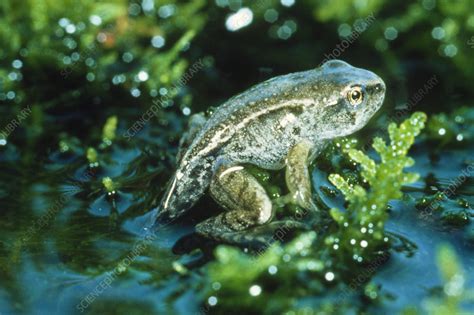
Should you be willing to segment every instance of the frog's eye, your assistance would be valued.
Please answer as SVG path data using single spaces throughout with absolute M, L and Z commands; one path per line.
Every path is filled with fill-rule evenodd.
M 354 106 L 356 106 L 363 102 L 364 96 L 364 94 L 362 88 L 359 86 L 355 86 L 350 89 L 347 94 L 347 98 L 350 104 Z

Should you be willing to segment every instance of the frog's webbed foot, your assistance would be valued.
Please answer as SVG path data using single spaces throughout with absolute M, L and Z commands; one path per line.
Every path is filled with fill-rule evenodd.
M 230 244 L 242 246 L 255 250 L 262 250 L 266 249 L 276 242 L 286 241 L 292 237 L 296 231 L 308 230 L 312 229 L 310 225 L 299 221 L 289 220 L 285 220 L 283 221 L 276 221 L 261 225 L 258 225 L 243 231 L 234 231 L 224 232 L 218 235 L 212 235 L 213 239 L 221 241 Z
M 319 212 L 318 208 L 313 200 L 311 190 L 311 180 L 308 168 L 308 166 L 313 157 L 312 156 L 316 153 L 312 152 L 313 147 L 310 143 L 304 142 L 300 142 L 293 146 L 288 153 L 286 161 L 286 172 L 285 176 L 288 189 L 289 189 L 290 193 L 277 199 L 275 202 L 280 205 L 290 203 L 295 204 L 306 210 L 314 212 Z
M 234 166 L 228 167 L 221 165 L 216 172 L 211 183 L 210 188 L 211 196 L 228 211 L 208 219 L 196 226 L 197 233 L 214 239 L 233 242 L 239 233 L 249 228 L 266 223 L 272 218 L 272 203 L 266 192 L 256 179 L 241 166 Z

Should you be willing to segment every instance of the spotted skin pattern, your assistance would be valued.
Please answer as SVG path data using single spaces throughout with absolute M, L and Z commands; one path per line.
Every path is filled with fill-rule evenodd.
M 264 189 L 252 175 L 246 171 L 243 165 L 252 164 L 264 169 L 277 170 L 286 167 L 286 180 L 290 194 L 281 198 L 280 202 L 293 203 L 307 210 L 318 211 L 311 197 L 311 183 L 307 165 L 315 159 L 327 143 L 337 137 L 349 135 L 362 128 L 382 105 L 385 93 L 385 85 L 382 79 L 370 71 L 354 67 L 340 60 L 332 60 L 315 69 L 279 76 L 257 85 L 225 102 L 206 120 L 203 114 L 193 115 L 190 120 L 190 127 L 181 140 L 177 168 L 160 205 L 157 222 L 169 222 L 183 215 L 209 190 L 214 200 L 224 208 L 224 212 L 196 225 L 197 233 L 213 239 L 226 240 L 249 232 L 251 228 L 267 224 L 272 221 L 274 207 Z

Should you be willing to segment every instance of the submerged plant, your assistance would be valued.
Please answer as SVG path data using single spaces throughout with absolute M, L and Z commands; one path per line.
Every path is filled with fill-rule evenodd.
M 429 313 L 434 315 L 451 314 L 463 314 L 464 312 L 461 304 L 469 300 L 474 301 L 474 292 L 465 289 L 466 276 L 459 258 L 454 250 L 451 246 L 444 244 L 438 248 L 436 258 L 437 265 L 443 282 L 443 292 L 439 299 L 431 299 L 424 303 L 426 308 Z
M 474 291 L 467 289 L 465 284 L 466 280 L 466 274 L 459 257 L 451 246 L 447 244 L 443 244 L 437 248 L 436 255 L 436 261 L 440 276 L 442 280 L 442 287 L 438 290 L 434 290 L 431 297 L 424 300 L 422 303 L 423 308 L 426 313 L 432 315 L 441 315 L 448 314 L 457 315 L 468 314 L 466 306 L 474 304 Z M 421 314 L 414 308 L 410 308 L 404 311 L 404 315 L 414 315 Z
M 330 174 L 330 181 L 343 192 L 348 204 L 346 211 L 331 208 L 330 213 L 336 224 L 331 226 L 327 233 L 318 238 L 314 231 L 304 233 L 286 245 L 273 244 L 264 252 L 257 255 L 249 255 L 236 248 L 228 246 L 220 246 L 215 250 L 216 260 L 205 266 L 205 276 L 203 280 L 205 305 L 203 310 L 208 311 L 212 308 L 213 313 L 225 313 L 233 308 L 236 300 L 240 302 L 240 310 L 264 313 L 280 313 L 297 306 L 297 299 L 314 294 L 322 294 L 337 286 L 338 290 L 333 305 L 324 305 L 329 309 L 334 309 L 338 305 L 352 306 L 345 300 L 358 292 L 372 300 L 377 298 L 377 288 L 370 284 L 365 285 L 376 271 L 385 261 L 389 255 L 379 253 L 379 249 L 386 249 L 390 244 L 384 230 L 385 223 L 388 219 L 387 209 L 388 201 L 402 197 L 401 187 L 418 179 L 418 174 L 404 172 L 404 168 L 412 166 L 414 162 L 407 154 L 416 137 L 424 126 L 427 116 L 423 113 L 415 113 L 398 127 L 392 123 L 388 128 L 390 141 L 388 145 L 380 138 L 375 138 L 373 147 L 380 156 L 380 162 L 376 162 L 361 151 L 349 147 L 346 152 L 352 160 L 360 164 L 362 177 L 370 187 L 366 189 L 360 185 L 352 184 L 338 174 Z M 357 281 L 348 281 L 354 278 L 358 274 Z

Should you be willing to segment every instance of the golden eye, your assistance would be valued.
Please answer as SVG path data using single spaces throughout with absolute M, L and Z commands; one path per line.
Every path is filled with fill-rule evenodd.
M 355 106 L 360 104 L 363 101 L 364 95 L 361 87 L 357 86 L 356 87 L 352 87 L 347 94 L 348 101 L 349 101 L 351 105 Z

